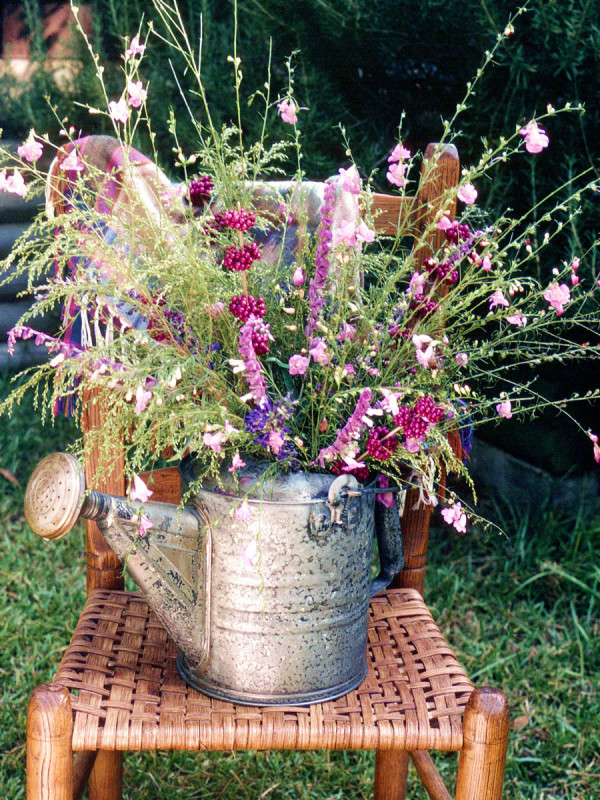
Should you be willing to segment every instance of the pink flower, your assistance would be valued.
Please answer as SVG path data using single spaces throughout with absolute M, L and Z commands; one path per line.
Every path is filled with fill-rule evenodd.
M 361 220 L 356 231 L 356 238 L 358 242 L 368 243 L 372 243 L 375 239 L 375 231 L 369 228 L 365 222 Z
M 221 453 L 222 449 L 221 444 L 226 438 L 223 432 L 219 431 L 212 433 L 207 431 L 203 435 L 203 441 L 205 445 L 211 449 L 216 453 Z
M 74 150 L 60 163 L 60 169 L 66 171 L 74 171 L 79 172 L 83 171 L 85 167 L 78 154 L 76 150 Z
M 527 125 L 527 126 L 518 132 L 524 137 L 526 150 L 530 153 L 535 154 L 539 153 L 549 145 L 549 139 L 544 130 L 538 126 L 536 122 L 532 120 Z
M 490 311 L 498 306 L 509 307 L 510 303 L 504 296 L 500 290 L 496 290 L 493 295 L 489 299 Z
M 153 494 L 153 491 L 149 489 L 143 480 L 137 474 L 133 480 L 133 485 L 130 490 L 129 495 L 130 500 L 134 501 L 137 500 L 143 503 L 147 502 Z
M 505 399 L 500 403 L 496 405 L 496 410 L 499 416 L 503 417 L 507 419 L 512 419 L 512 408 L 510 399 Z
M 387 159 L 389 163 L 398 162 L 410 158 L 412 152 L 401 144 L 397 144 Z
M 570 301 L 570 288 L 565 284 L 559 284 L 554 283 L 549 285 L 544 295 L 544 299 L 556 310 L 557 316 L 561 316 L 564 311 L 564 306 Z
M 130 81 L 127 86 L 129 97 L 129 104 L 131 107 L 138 108 L 144 103 L 147 97 L 147 90 L 144 89 L 141 81 L 134 82 Z M 121 120 L 124 122 L 127 120 Z
M 309 353 L 317 363 L 326 366 L 329 362 L 329 357 L 326 344 L 322 339 L 318 338 L 312 340 L 309 349 Z
M 332 240 L 332 246 L 336 246 L 339 242 L 349 247 L 357 244 L 355 223 L 351 221 L 342 220 L 336 228 L 334 232 L 334 236 Z
M 132 38 L 129 48 L 126 49 L 125 54 L 125 60 L 128 60 L 144 53 L 146 46 L 140 43 L 138 34 Z
M 580 280 L 579 276 L 574 272 L 572 272 L 571 275 L 571 282 L 573 286 L 577 286 L 579 284 Z
M 272 430 L 269 433 L 267 441 L 267 445 L 271 448 L 273 452 L 277 455 L 279 454 L 283 446 L 285 441 L 285 437 L 281 431 Z
M 386 492 L 384 493 L 378 493 L 376 496 L 376 500 L 381 503 L 386 507 L 389 508 L 393 507 L 395 502 L 393 492 Z M 389 477 L 383 473 L 378 476 L 378 486 L 381 488 L 389 488 L 390 486 Z
M 222 301 L 218 301 L 211 304 L 208 309 L 209 316 L 214 319 L 219 318 L 225 311 L 225 306 Z
M 343 323 L 341 332 L 336 339 L 341 342 L 346 341 L 353 341 L 355 337 L 356 331 L 356 327 L 348 323 Z
M 436 223 L 436 227 L 440 230 L 445 231 L 452 227 L 453 223 L 448 217 L 442 216 L 438 222 Z
M 351 165 L 348 169 L 340 168 L 339 173 L 341 180 L 341 188 L 353 194 L 360 194 L 361 188 L 361 178 L 355 165 Z
M 306 277 L 304 272 L 301 266 L 298 266 L 295 270 L 293 274 L 292 281 L 294 286 L 298 287 L 303 285 L 306 281 Z
M 489 272 L 492 268 L 492 264 L 491 260 L 488 255 L 485 255 L 482 260 L 482 262 L 481 266 L 483 271 L 485 272 Z
M 138 531 L 138 536 L 145 536 L 149 529 L 154 527 L 153 523 L 150 519 L 143 515 L 142 514 Z
M 463 367 L 467 365 L 468 361 L 468 356 L 465 352 L 461 352 L 456 354 L 455 359 L 456 363 Z
M 309 364 L 309 358 L 301 355 L 293 355 L 289 360 L 288 364 L 289 368 L 290 375 L 298 375 L 302 376 L 305 374 Z
M 411 453 L 416 453 L 420 451 L 421 447 L 421 442 L 417 438 L 411 437 L 406 440 L 403 445 L 406 450 Z
M 23 198 L 27 195 L 27 187 L 21 174 L 16 168 L 11 176 L 7 176 L 4 170 L 0 172 L 0 191 L 5 191 L 9 193 L 15 194 Z
M 298 121 L 297 112 L 297 107 L 294 101 L 287 99 L 285 99 L 277 104 L 278 111 L 280 116 L 283 121 L 294 126 Z
M 518 327 L 524 327 L 527 323 L 527 318 L 519 312 L 512 315 L 508 315 L 505 320 L 510 324 L 514 325 Z
M 241 521 L 246 521 L 252 519 L 254 515 L 248 503 L 244 500 L 240 505 L 234 512 L 234 517 Z
M 454 526 L 457 531 L 461 533 L 465 533 L 467 520 L 466 514 L 463 510 L 460 501 L 451 506 L 446 508 L 441 511 L 441 514 L 445 522 Z
M 343 370 L 344 375 L 348 377 L 355 377 L 356 375 L 356 369 L 354 365 L 349 363 L 348 363 L 344 365 Z
M 257 542 L 254 538 L 244 549 L 240 555 L 240 559 L 245 566 L 254 568 L 258 562 L 258 558 L 259 554 Z
M 466 183 L 460 187 L 457 193 L 457 198 L 467 205 L 474 204 L 476 201 L 478 193 L 475 187 L 470 183 Z
M 41 143 L 35 140 L 34 135 L 34 131 L 32 130 L 27 140 L 16 149 L 19 156 L 29 162 L 36 162 L 42 155 L 43 151 L 43 147 Z
M 145 390 L 143 386 L 139 384 L 136 390 L 136 402 L 135 413 L 138 415 L 145 411 L 152 396 L 152 392 Z
M 594 458 L 597 463 L 600 463 L 600 447 L 598 444 L 598 436 L 590 432 L 589 437 L 593 444 L 593 448 Z
M 237 451 L 233 456 L 231 465 L 228 469 L 229 472 L 232 473 L 241 468 L 246 466 L 246 462 L 243 461 L 239 453 Z
M 424 334 L 416 334 L 412 336 L 412 340 L 416 348 L 416 357 L 419 364 L 425 368 L 428 368 L 436 364 L 434 348 L 438 343 L 429 336 Z
M 399 401 L 403 395 L 399 392 L 395 392 L 382 386 L 381 391 L 383 398 L 378 405 L 387 413 L 393 416 L 399 413 L 398 399 Z
M 386 174 L 387 181 L 400 188 L 404 187 L 408 181 L 405 176 L 406 170 L 406 165 L 401 163 L 391 163 Z
M 110 101 L 109 106 L 109 113 L 112 119 L 117 122 L 126 123 L 130 114 L 125 98 L 123 96 L 118 102 Z

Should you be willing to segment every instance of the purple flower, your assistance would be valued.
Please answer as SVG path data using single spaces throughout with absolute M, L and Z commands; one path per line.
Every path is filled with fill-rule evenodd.
M 290 375 L 298 375 L 302 376 L 305 374 L 309 364 L 309 358 L 298 354 L 290 357 L 288 364 L 289 364 L 289 369 Z
M 325 467 L 325 462 L 338 460 L 339 458 L 344 459 L 348 456 L 353 457 L 356 453 L 356 448 L 355 443 L 359 438 L 365 425 L 364 419 L 370 407 L 370 403 L 372 394 L 370 389 L 366 388 L 361 392 L 354 411 L 343 428 L 338 430 L 336 439 L 333 444 L 325 448 L 322 448 L 317 457 L 317 461 L 321 467 Z
M 244 371 L 247 383 L 250 389 L 249 395 L 245 395 L 241 398 L 244 402 L 248 399 L 252 399 L 256 402 L 260 402 L 262 398 L 266 397 L 266 383 L 262 373 L 261 366 L 256 357 L 256 353 L 253 341 L 253 337 L 255 318 L 253 317 L 241 327 L 239 337 L 238 350 L 243 362 L 242 370 Z
M 305 332 L 308 337 L 317 329 L 317 321 L 325 304 L 326 291 L 329 271 L 329 260 L 328 255 L 331 248 L 331 241 L 332 237 L 331 228 L 333 216 L 335 197 L 335 184 L 327 184 L 324 191 L 324 202 L 321 208 L 321 220 L 316 234 L 318 241 L 315 256 L 315 275 L 310 281 L 308 294 L 310 313 Z

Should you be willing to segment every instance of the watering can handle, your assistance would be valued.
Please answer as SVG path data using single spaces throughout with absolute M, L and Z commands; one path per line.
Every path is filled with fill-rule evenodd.
M 375 502 L 375 531 L 377 540 L 380 564 L 380 573 L 371 581 L 370 597 L 387 588 L 395 576 L 404 566 L 405 561 L 402 541 L 400 517 L 400 509 L 395 496 L 393 505 L 389 508 L 380 502 Z

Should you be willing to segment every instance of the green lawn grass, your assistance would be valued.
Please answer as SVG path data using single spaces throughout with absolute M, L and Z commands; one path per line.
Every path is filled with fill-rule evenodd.
M 508 535 L 489 538 L 477 531 L 461 536 L 441 526 L 433 531 L 427 597 L 462 662 L 478 684 L 496 685 L 507 691 L 512 709 L 512 729 L 508 758 L 505 795 L 509 800 L 600 799 L 600 518 L 585 516 L 586 498 L 568 515 L 559 515 L 549 507 L 533 509 L 495 506 L 491 510 Z M 53 427 L 43 427 L 26 404 L 12 420 L 0 419 L 0 468 L 17 477 L 19 488 L 0 473 L 0 797 L 4 800 L 25 798 L 25 714 L 29 694 L 37 684 L 51 679 L 84 602 L 83 534 L 79 527 L 60 542 L 48 543 L 34 536 L 27 528 L 22 513 L 23 488 L 35 464 L 44 454 L 64 447 L 75 434 L 70 422 L 59 418 Z M 170 753 L 126 755 L 124 797 L 142 800 L 246 800 L 296 798 L 315 800 L 367 798 L 372 795 L 373 753 Z M 457 757 L 442 753 L 436 760 L 451 786 Z M 411 780 L 409 796 L 413 800 L 426 797 L 419 784 Z M 8 378 L 0 375 L 0 397 L 8 391 Z

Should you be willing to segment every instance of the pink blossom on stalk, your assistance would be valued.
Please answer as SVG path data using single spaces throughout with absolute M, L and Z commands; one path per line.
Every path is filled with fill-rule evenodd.
M 386 174 L 387 181 L 400 188 L 404 187 L 407 182 L 405 175 L 407 169 L 405 164 L 399 162 L 390 164 L 389 168 Z
M 140 81 L 134 82 L 129 80 L 127 87 L 129 95 L 129 104 L 131 107 L 138 108 L 144 103 L 147 97 L 147 90 L 143 88 L 142 82 Z
M 512 407 L 510 399 L 505 399 L 500 403 L 496 405 L 496 410 L 499 416 L 503 417 L 507 419 L 512 419 Z
M 434 347 L 439 343 L 426 334 L 416 334 L 412 336 L 413 345 L 415 343 L 416 351 L 416 357 L 419 364 L 425 368 L 435 365 L 435 356 Z
M 386 492 L 384 493 L 378 493 L 376 496 L 377 501 L 381 503 L 386 507 L 389 508 L 393 507 L 395 502 L 393 492 Z M 381 488 L 389 488 L 390 484 L 389 477 L 383 473 L 378 476 L 378 486 Z
M 509 307 L 510 304 L 501 291 L 502 290 L 496 290 L 493 295 L 489 299 L 490 311 L 498 306 Z
M 210 317 L 214 319 L 219 318 L 225 311 L 225 304 L 221 301 L 217 301 L 211 304 L 208 308 L 208 312 Z
M 486 272 L 490 271 L 492 267 L 492 263 L 490 258 L 488 255 L 484 255 L 481 265 L 482 269 L 482 271 Z
M 148 518 L 144 515 L 142 515 L 139 521 L 139 525 L 138 534 L 140 537 L 146 535 L 149 529 L 153 528 L 154 526 L 153 522 Z
M 273 430 L 269 432 L 267 440 L 267 447 L 268 445 L 277 456 L 279 454 L 285 442 L 285 437 L 281 431 Z
M 355 443 L 359 438 L 366 424 L 364 420 L 370 407 L 372 393 L 369 388 L 365 388 L 360 394 L 354 410 L 344 426 L 337 431 L 336 439 L 330 446 L 321 449 L 316 460 L 321 467 L 325 467 L 325 462 L 334 461 L 341 457 L 348 464 L 348 458 L 354 458 L 356 454 Z
M 32 130 L 27 140 L 16 149 L 19 156 L 29 162 L 35 162 L 42 156 L 43 150 L 43 145 L 34 139 L 35 134 L 33 130 Z
M 384 398 L 379 403 L 380 407 L 387 413 L 393 416 L 399 413 L 398 399 L 399 401 L 403 395 L 399 392 L 395 392 L 387 388 L 383 387 L 380 390 Z
M 60 169 L 66 171 L 72 171 L 79 172 L 83 171 L 85 167 L 78 154 L 76 150 L 74 150 L 60 163 Z
M 404 448 L 409 452 L 414 454 L 420 451 L 421 447 L 421 443 L 419 439 L 412 437 L 406 440 L 403 444 Z
M 356 236 L 356 230 L 355 223 L 351 221 L 342 220 L 335 230 L 335 237 L 332 241 L 332 245 L 335 246 L 340 243 L 341 243 L 349 247 L 356 245 L 357 241 Z
M 306 281 L 306 277 L 304 272 L 301 266 L 298 266 L 295 270 L 293 274 L 292 281 L 294 286 L 298 287 L 303 285 Z
M 233 456 L 231 465 L 228 469 L 229 472 L 232 473 L 239 469 L 244 467 L 247 463 L 243 461 L 238 451 Z
M 239 371 L 244 371 L 247 383 L 250 389 L 249 395 L 245 395 L 242 399 L 245 403 L 245 398 L 251 398 L 258 403 L 262 398 L 266 396 L 266 384 L 259 361 L 257 359 L 252 339 L 253 330 L 255 318 L 251 317 L 240 329 L 238 345 L 238 351 L 242 359 L 241 366 L 234 364 L 234 372 Z
M 589 437 L 593 444 L 593 448 L 594 458 L 597 463 L 600 463 L 600 447 L 598 444 L 598 436 L 590 432 Z
M 283 121 L 294 126 L 298 121 L 297 112 L 297 106 L 293 100 L 285 99 L 277 103 L 278 112 Z
M 259 552 L 257 543 L 254 538 L 244 549 L 240 555 L 240 559 L 245 566 L 254 568 L 257 565 Z
M 4 170 L 0 172 L 0 191 L 5 191 L 9 193 L 15 194 L 23 198 L 27 195 L 27 187 L 21 173 L 15 169 L 12 175 L 8 177 Z
M 448 217 L 444 215 L 440 219 L 436 224 L 436 227 L 440 230 L 445 231 L 452 227 L 453 223 Z
M 356 331 L 356 327 L 348 323 L 343 323 L 341 333 L 337 336 L 337 340 L 341 342 L 346 341 L 353 341 L 355 337 Z
M 145 411 L 152 396 L 152 392 L 145 390 L 143 386 L 139 384 L 136 390 L 136 402 L 135 413 L 138 415 Z
M 457 532 L 462 533 L 466 533 L 466 528 L 467 518 L 460 502 L 458 502 L 451 506 L 446 508 L 441 511 L 441 515 L 446 523 L 453 525 Z
M 465 352 L 461 352 L 456 354 L 455 359 L 456 363 L 463 367 L 467 365 L 468 361 L 468 356 Z
M 367 243 L 372 243 L 375 239 L 376 234 L 374 230 L 370 229 L 364 221 L 365 220 L 361 220 L 356 231 L 356 238 L 358 242 Z
M 457 198 L 467 205 L 475 204 L 478 194 L 476 188 L 470 183 L 466 183 L 460 187 L 457 193 Z
M 527 319 L 524 315 L 519 312 L 511 315 L 506 316 L 506 321 L 510 324 L 514 325 L 518 327 L 524 327 L 527 323 Z
M 214 433 L 208 431 L 203 434 L 203 443 L 212 450 L 216 453 L 221 453 L 222 449 L 221 444 L 226 438 L 225 434 L 221 430 Z
M 306 373 L 309 363 L 309 358 L 298 354 L 291 356 L 288 363 L 290 375 L 297 375 L 302 376 Z
M 130 490 L 129 495 L 130 500 L 135 501 L 139 501 L 143 503 L 147 502 L 153 494 L 153 491 L 149 489 L 145 483 L 140 477 L 139 475 L 135 475 L 133 480 L 133 484 Z
M 565 284 L 559 284 L 554 283 L 549 285 L 544 294 L 544 299 L 557 311 L 557 316 L 561 316 L 564 311 L 564 306 L 570 301 L 570 288 Z
M 239 520 L 246 521 L 253 518 L 253 513 L 247 501 L 244 500 L 240 505 L 234 512 L 234 517 Z
M 128 60 L 144 53 L 146 46 L 140 43 L 139 36 L 135 35 L 130 42 L 130 46 L 126 49 L 125 54 L 125 60 Z
M 353 194 L 360 194 L 362 184 L 358 171 L 355 165 L 351 165 L 348 169 L 341 168 L 339 169 L 340 181 L 342 189 Z
M 571 282 L 573 286 L 577 286 L 579 284 L 580 280 L 579 276 L 574 272 L 572 273 L 571 274 Z
M 535 154 L 539 153 L 549 145 L 549 138 L 543 129 L 538 126 L 536 122 L 532 120 L 523 128 L 518 132 L 524 137 L 526 150 L 530 153 Z
M 344 365 L 343 370 L 343 374 L 348 377 L 355 377 L 356 375 L 356 369 L 354 365 L 349 363 L 348 363 Z
M 309 353 L 316 362 L 324 366 L 326 366 L 329 362 L 330 358 L 327 352 L 327 346 L 323 339 L 318 338 L 312 340 L 309 346 Z
M 399 143 L 395 146 L 393 150 L 387 159 L 389 163 L 398 162 L 410 158 L 412 152 Z
M 109 106 L 109 114 L 114 121 L 124 124 L 126 123 L 129 117 L 130 113 L 127 103 L 123 96 L 119 101 L 110 101 Z

